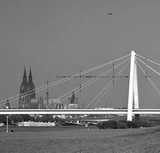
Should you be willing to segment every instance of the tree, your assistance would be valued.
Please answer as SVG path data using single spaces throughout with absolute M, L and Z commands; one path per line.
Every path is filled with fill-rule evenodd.
M 17 123 L 22 121 L 22 117 L 20 115 L 16 114 L 13 114 L 9 116 L 9 120 L 12 122 L 10 123 L 14 122 L 12 123 Z
M 41 118 L 38 114 L 38 116 L 35 116 L 34 119 L 35 122 L 42 122 L 42 116 Z
M 0 115 L 0 123 L 2 123 L 6 124 L 7 121 L 6 120 L 7 115 Z
M 54 122 L 55 121 L 58 123 L 63 121 L 63 119 L 57 116 L 54 118 Z
M 21 114 L 23 115 L 20 115 L 23 121 L 28 121 L 32 120 L 32 117 L 30 115 L 26 114 Z
M 48 114 L 42 116 L 42 121 L 45 122 L 53 122 L 53 116 Z

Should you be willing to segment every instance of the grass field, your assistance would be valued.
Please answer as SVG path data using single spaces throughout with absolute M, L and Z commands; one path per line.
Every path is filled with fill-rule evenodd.
M 5 133 L 5 127 L 0 127 L 0 153 L 81 153 L 123 153 L 156 153 L 160 152 L 160 126 L 156 127 L 149 128 L 129 129 L 110 129 L 100 130 L 95 127 L 88 128 L 80 127 L 58 127 L 28 128 L 18 127 L 14 128 L 14 132 Z

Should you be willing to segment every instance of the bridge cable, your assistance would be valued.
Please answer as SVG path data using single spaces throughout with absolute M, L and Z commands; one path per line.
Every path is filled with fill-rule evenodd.
M 94 82 L 97 81 L 100 77 L 109 73 L 113 70 L 112 69 L 111 67 L 110 69 L 102 73 L 97 77 L 99 78 L 94 78 L 88 81 L 81 85 L 81 89 L 82 89 Z M 60 99 L 72 93 L 73 90 L 76 94 L 79 90 L 79 87 L 76 88 L 62 96 L 57 99 Z M 115 66 L 115 68 L 117 68 L 124 63 L 130 59 L 131 58 L 129 58 L 125 60 Z M 67 97 L 61 100 L 62 101 L 63 101 L 69 97 Z
M 160 90 L 159 89 L 152 80 L 152 79 L 147 77 L 148 80 L 154 88 L 159 95 L 160 95 Z M 145 71 L 137 61 L 137 64 L 140 68 L 143 73 L 145 74 Z
M 108 86 L 110 83 L 111 85 L 108 87 L 108 89 L 103 93 L 103 95 L 97 100 L 97 102 L 91 107 L 94 108 L 96 105 L 101 99 L 109 90 L 113 86 L 113 84 L 111 84 L 112 81 L 107 85 Z M 129 62 L 124 66 L 123 69 L 119 75 L 121 75 L 123 73 L 127 66 L 128 66 Z M 115 76 L 117 78 L 114 80 L 114 83 L 115 83 L 118 77 L 117 77 L 118 75 Z M 113 79 L 112 80 L 113 80 Z
M 112 83 L 113 79 L 112 79 L 106 87 L 93 99 L 86 107 L 86 108 L 91 105 L 98 96 L 108 87 L 108 85 Z M 126 66 L 128 63 L 117 73 L 117 76 L 121 73 L 123 72 L 126 67 Z
M 123 64 L 124 63 L 128 60 L 130 59 L 130 57 L 126 59 L 120 63 L 115 66 L 116 68 Z M 82 89 L 88 85 L 86 85 L 84 84 L 87 84 L 89 82 L 93 83 L 90 81 L 94 80 L 94 78 L 92 79 L 87 82 L 83 84 L 82 85 L 82 86 L 85 85 L 85 86 L 80 89 Z M 109 72 L 108 73 L 109 70 L 99 75 L 100 76 L 104 75 L 108 74 Z M 72 91 L 58 98 L 59 99 L 71 93 L 72 93 L 73 90 Z M 9 101 L 12 102 L 20 98 L 17 96 L 18 97 Z M 37 92 L 45 89 L 40 89 L 35 92 Z M 29 94 L 26 95 L 31 95 L 32 94 L 31 90 Z M 56 85 L 54 84 L 55 85 L 50 85 L 49 87 Z M 80 87 L 75 88 L 77 89 L 73 89 L 75 90 L 76 90 Z M 5 104 L 5 102 L 1 104 L 0 105 Z M 111 72 L 112 67 L 111 69 L 110 67 L 110 72 Z M 2 102 L 4 101 L 0 101 L 0 103 Z M 64 100 L 63 98 L 62 102 Z M 98 79 L 98 78 L 97 77 L 97 79 Z M 95 79 L 95 81 L 96 81 L 96 80 Z M 23 95 L 23 94 L 22 93 L 22 95 Z M 65 97 L 65 99 L 66 99 L 66 98 Z M 106 74 L 105 74 L 105 73 L 106 73 Z
M 149 68 L 153 71 L 159 75 L 160 75 L 160 73 L 153 69 L 152 67 L 148 66 L 148 64 L 146 65 L 147 64 L 138 58 L 136 56 L 136 60 L 137 58 L 138 60 Z
M 138 56 L 142 58 L 148 60 L 146 61 L 149 61 L 159 66 L 160 66 L 160 64 L 147 58 L 147 59 L 145 58 L 147 57 L 144 57 L 138 54 L 135 55 Z
M 100 78 L 100 77 L 109 73 L 113 70 L 112 69 L 111 67 L 110 69 L 102 73 L 97 77 L 99 78 L 94 78 L 88 81 L 81 85 L 81 89 L 82 89 L 87 86 L 93 82 L 94 82 Z M 60 99 L 64 97 L 67 95 L 72 93 L 72 91 L 74 91 L 78 90 L 80 88 L 78 87 L 76 88 L 62 96 L 57 99 Z M 124 63 L 130 59 L 131 58 L 129 58 L 125 60 L 115 66 L 115 68 L 117 68 Z M 62 101 L 66 99 L 66 98 L 62 100 L 60 101 Z M 79 91 L 77 91 L 77 92 L 78 92 Z
M 28 93 L 36 91 L 34 92 L 42 91 L 38 89 L 44 88 L 43 89 L 43 90 L 47 88 L 47 85 L 45 85 L 40 87 L 39 87 L 35 89 L 29 91 L 22 94 L 19 94 L 6 99 L 0 101 L 0 103 L 5 101 L 8 100 L 14 99 L 22 95 L 28 94 Z M 48 88 L 49 87 L 52 85 L 57 85 L 64 82 L 69 80 L 73 78 L 74 76 L 78 76 L 80 74 L 78 73 L 73 75 L 69 78 L 66 78 L 59 80 L 56 81 L 48 84 Z M 99 69 L 100 68 L 108 65 L 112 63 L 113 61 L 110 61 L 110 62 L 103 64 L 99 66 L 97 66 L 93 68 L 86 70 L 81 73 L 83 75 L 95 70 Z M 131 54 L 124 56 L 119 58 L 115 60 L 114 61 L 117 61 L 125 58 L 129 56 Z
M 148 78 L 148 79 L 151 84 L 152 81 L 152 83 L 155 87 L 156 88 L 155 91 L 157 89 L 159 92 L 160 94 L 160 90 L 159 89 L 154 83 L 151 79 L 152 78 Z M 140 69 L 141 67 L 141 71 L 143 69 L 144 70 L 141 66 Z M 148 75 L 146 76 L 148 77 Z M 138 65 L 138 62 L 137 63 Z M 143 62 L 143 64 L 144 64 L 144 63 Z M 139 66 L 140 66 L 140 65 L 139 64 Z M 158 72 L 157 71 L 157 73 L 158 73 Z

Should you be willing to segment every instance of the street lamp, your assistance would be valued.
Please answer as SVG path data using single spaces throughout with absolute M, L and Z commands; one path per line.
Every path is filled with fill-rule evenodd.
M 4 107 L 4 109 L 10 109 L 11 108 L 10 105 L 8 98 Z M 6 131 L 8 134 L 8 122 L 9 114 L 7 114 L 6 119 L 7 120 L 6 125 Z
M 8 134 L 8 118 L 9 116 L 7 114 L 7 122 L 6 131 Z

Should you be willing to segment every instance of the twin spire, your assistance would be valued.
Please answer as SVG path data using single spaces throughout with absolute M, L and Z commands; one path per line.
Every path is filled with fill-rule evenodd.
M 31 66 L 30 69 L 28 78 L 27 80 L 26 66 L 24 66 L 24 70 L 22 82 L 20 87 L 20 91 L 19 104 L 19 108 L 30 108 L 31 99 L 35 99 L 36 98 L 35 87 L 33 82 L 32 75 Z
M 30 69 L 28 78 L 28 82 L 27 79 L 26 66 L 24 66 L 24 71 L 22 83 L 24 85 L 33 85 L 32 73 L 31 68 L 30 66 Z

